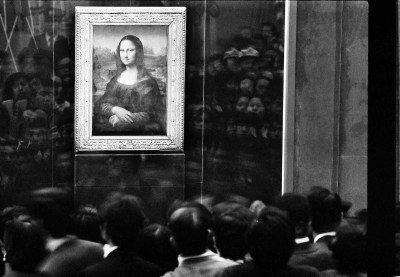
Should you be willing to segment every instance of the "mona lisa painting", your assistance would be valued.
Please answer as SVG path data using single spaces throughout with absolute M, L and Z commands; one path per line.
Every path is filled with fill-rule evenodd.
M 185 8 L 175 7 L 152 8 L 136 7 L 123 8 L 119 7 L 76 7 L 76 83 L 77 89 L 76 104 L 76 122 L 75 143 L 77 152 L 84 151 L 165 150 L 182 151 L 183 144 L 184 72 L 185 20 Z

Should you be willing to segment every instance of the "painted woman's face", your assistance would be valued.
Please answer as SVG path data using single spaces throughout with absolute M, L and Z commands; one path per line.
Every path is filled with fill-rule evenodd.
M 123 40 L 120 45 L 120 56 L 121 60 L 124 65 L 129 66 L 134 65 L 136 58 L 136 47 L 132 41 L 128 40 Z

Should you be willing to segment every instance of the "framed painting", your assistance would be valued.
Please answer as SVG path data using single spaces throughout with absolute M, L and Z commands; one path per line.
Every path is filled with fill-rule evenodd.
M 132 150 L 183 151 L 185 37 L 186 7 L 76 7 L 76 69 L 75 126 L 75 151 L 128 151 Z

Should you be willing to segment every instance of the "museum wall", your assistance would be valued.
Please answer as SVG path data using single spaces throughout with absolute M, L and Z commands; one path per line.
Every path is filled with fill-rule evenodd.
M 320 1 L 310 2 L 298 2 L 297 9 L 296 64 L 295 117 L 294 190 L 301 192 L 307 191 L 311 186 L 323 186 L 337 192 L 345 199 L 353 203 L 352 212 L 356 211 L 367 207 L 367 160 L 368 54 L 368 3 L 359 1 Z

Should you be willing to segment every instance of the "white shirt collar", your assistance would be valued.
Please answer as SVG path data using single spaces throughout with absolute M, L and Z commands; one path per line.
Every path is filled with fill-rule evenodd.
M 296 244 L 299 244 L 308 242 L 311 240 L 307 237 L 302 237 L 304 238 L 296 238 L 295 240 Z
M 104 256 L 102 257 L 107 258 L 108 255 L 112 252 L 118 248 L 118 246 L 111 246 L 108 244 L 106 244 L 103 246 Z
M 331 232 L 321 233 L 315 236 L 314 241 L 315 242 L 316 242 L 323 237 L 328 236 L 336 236 L 336 232 L 332 231 L 334 232 Z
M 180 267 L 182 263 L 186 260 L 194 258 L 198 258 L 208 256 L 217 255 L 217 254 L 208 249 L 207 251 L 202 254 L 198 255 L 190 256 L 182 256 L 181 253 L 178 257 L 178 263 Z

